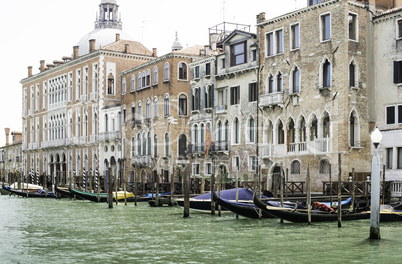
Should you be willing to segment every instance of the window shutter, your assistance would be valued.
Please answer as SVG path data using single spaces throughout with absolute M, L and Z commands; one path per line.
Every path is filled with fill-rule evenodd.
M 398 61 L 394 61 L 394 83 L 398 83 L 399 81 L 398 75 L 399 71 L 399 63 Z
M 214 103 L 214 107 L 217 107 L 218 105 L 218 91 L 217 90 L 213 90 L 214 97 L 213 101 Z
M 240 104 L 240 86 L 236 87 L 237 91 L 237 103 Z
M 190 89 L 190 108 L 192 112 L 194 109 L 194 102 L 193 89 Z
M 234 103 L 234 87 L 231 87 L 230 90 L 230 104 L 233 105 Z
M 208 100 L 207 95 L 206 88 L 204 85 L 203 89 L 204 93 L 204 108 L 208 108 L 208 101 L 207 98 Z
M 248 88 L 249 92 L 249 102 L 253 101 L 252 100 L 252 86 L 250 82 L 249 85 L 249 90 Z
M 200 110 L 201 108 L 201 106 L 200 101 L 201 103 L 200 97 L 201 89 L 197 89 L 197 91 L 198 97 L 197 95 L 198 98 L 197 99 L 198 103 L 197 101 L 198 105 L 198 109 L 196 110 Z
M 211 108 L 214 103 L 214 85 L 212 84 L 209 88 L 209 97 L 210 95 L 209 100 L 209 105 Z
M 225 88 L 223 91 L 223 105 L 225 105 L 226 107 L 227 103 L 227 91 Z

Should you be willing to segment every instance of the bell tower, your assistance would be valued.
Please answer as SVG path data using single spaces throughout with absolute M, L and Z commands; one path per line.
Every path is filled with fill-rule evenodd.
M 117 0 L 102 0 L 100 5 L 99 6 L 99 12 L 96 19 L 95 24 L 95 29 L 104 28 L 110 28 L 122 30 L 122 24 L 121 20 L 120 15 L 118 12 L 118 7 Z

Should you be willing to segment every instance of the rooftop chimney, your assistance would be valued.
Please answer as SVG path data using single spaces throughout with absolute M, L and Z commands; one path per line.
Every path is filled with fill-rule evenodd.
M 30 77 L 34 74 L 32 74 L 32 69 L 33 67 L 32 66 L 28 66 L 28 77 Z
M 116 33 L 116 42 L 120 40 L 120 34 L 118 33 Z
M 127 53 L 130 53 L 130 45 L 129 44 L 125 44 L 125 51 L 123 52 Z
M 257 15 L 257 24 L 265 21 L 265 12 L 261 12 L 261 13 Z
M 157 48 L 153 48 L 152 51 L 152 55 L 153 57 L 157 57 Z
M 10 128 L 5 128 L 6 141 L 6 145 L 9 145 L 9 140 Z
M 73 49 L 73 59 L 80 57 L 79 56 L 79 46 L 74 46 Z
M 45 60 L 41 60 L 40 63 L 40 67 L 39 68 L 40 72 L 42 72 L 46 69 L 45 66 Z
M 96 40 L 94 39 L 90 39 L 89 42 L 89 53 L 91 53 L 95 51 L 95 44 Z

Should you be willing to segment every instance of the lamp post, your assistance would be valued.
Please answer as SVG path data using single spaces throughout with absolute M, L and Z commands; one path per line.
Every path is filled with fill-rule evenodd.
M 380 177 L 381 172 L 380 169 L 380 161 L 378 155 L 378 146 L 382 139 L 382 134 L 377 127 L 371 134 L 371 140 L 375 146 L 375 150 L 374 154 L 372 158 L 371 181 L 371 202 L 370 225 L 370 239 L 375 239 L 380 240 Z

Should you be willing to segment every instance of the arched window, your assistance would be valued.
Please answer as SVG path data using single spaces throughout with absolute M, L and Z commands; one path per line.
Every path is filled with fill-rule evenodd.
M 277 92 L 282 92 L 283 90 L 283 77 L 281 73 L 279 71 L 279 74 L 277 76 Z
M 187 96 L 185 94 L 181 94 L 179 97 L 179 115 L 187 115 Z
M 251 116 L 250 120 L 249 121 L 249 140 L 251 143 L 255 142 L 255 130 L 254 117 Z
M 114 78 L 113 74 L 110 73 L 108 77 L 108 85 L 107 94 L 112 95 L 115 93 L 114 90 Z
M 138 76 L 137 85 L 139 87 L 137 87 L 139 91 L 142 87 L 142 76 L 141 71 L 139 74 L 138 72 Z
M 146 119 L 149 121 L 151 117 L 151 103 L 150 99 L 147 99 L 146 104 Z
M 169 68 L 170 70 L 169 64 L 167 61 L 164 65 L 164 79 L 165 83 L 167 81 L 169 81 L 170 77 L 170 72 Z
M 351 112 L 349 119 L 349 143 L 351 147 L 360 147 L 360 131 L 359 120 L 356 112 L 354 111 Z
M 133 74 L 131 77 L 131 92 L 135 92 L 135 77 Z
M 271 74 L 268 79 L 268 93 L 273 93 L 274 91 L 274 78 Z
M 304 117 L 302 116 L 300 121 L 299 124 L 299 142 L 306 142 L 306 122 Z
M 146 156 L 147 146 L 147 137 L 145 132 L 144 131 L 142 138 L 142 145 L 143 143 L 142 150 L 142 156 Z
M 153 116 L 154 118 L 158 117 L 158 98 L 155 96 L 153 100 Z
M 201 144 L 202 152 L 205 146 L 205 125 L 203 124 L 201 124 L 201 130 L 200 132 L 201 136 L 200 134 L 201 138 Z
M 311 120 L 310 125 L 310 141 L 314 141 L 317 137 L 318 139 L 318 126 L 317 117 L 314 115 Z
M 151 141 L 151 134 L 152 133 L 148 132 L 147 139 L 148 143 L 147 141 L 147 156 L 151 156 L 151 148 L 152 150 Z
M 153 85 L 159 84 L 158 83 L 158 67 L 155 66 L 153 70 Z
M 149 87 L 151 82 L 151 74 L 150 69 L 148 69 L 146 75 L 146 86 Z
M 183 62 L 179 63 L 179 80 L 187 80 L 187 64 Z
M 186 135 L 182 134 L 179 137 L 179 148 L 178 155 L 183 157 L 184 156 L 186 155 L 187 145 L 187 140 Z
M 235 144 L 239 144 L 240 142 L 240 123 L 238 118 L 237 117 L 234 119 L 233 126 L 233 143 Z
M 296 160 L 294 160 L 293 162 L 292 160 L 290 167 L 291 167 L 290 169 L 290 173 L 293 174 L 300 174 L 300 161 Z
M 131 126 L 134 127 L 135 121 L 135 103 L 132 103 L 131 108 Z
M 147 87 L 146 79 L 146 75 L 145 71 L 143 71 L 142 76 L 142 83 L 141 87 L 143 88 Z
M 141 139 L 141 135 L 142 134 L 138 133 L 137 138 L 137 156 L 140 156 L 142 152 L 141 151 L 141 143 L 142 145 Z
M 126 78 L 124 78 L 122 84 L 123 88 L 122 86 L 122 93 L 123 95 L 126 94 Z
M 169 114 L 169 95 L 167 94 L 165 94 L 164 99 L 164 116 L 168 116 Z
M 140 100 L 138 103 L 137 118 L 137 119 L 140 123 L 142 120 L 142 104 Z
M 132 137 L 131 142 L 131 156 L 134 157 L 135 155 L 135 139 L 136 138 Z
M 277 126 L 277 144 L 284 144 L 284 135 L 283 124 L 281 120 L 279 120 Z
M 300 79 L 300 71 L 298 67 L 296 67 L 292 73 L 292 86 L 291 93 L 299 93 L 300 91 L 301 80 Z
M 323 124 L 323 138 L 329 138 L 330 136 L 330 118 L 327 112 L 326 112 L 322 121 L 323 121 L 322 126 Z
M 323 67 L 323 72 L 322 79 L 323 87 L 330 87 L 331 85 L 331 64 L 328 59 L 326 59 L 322 67 Z
M 349 86 L 352 87 L 358 87 L 357 68 L 355 61 L 352 61 L 349 65 Z

